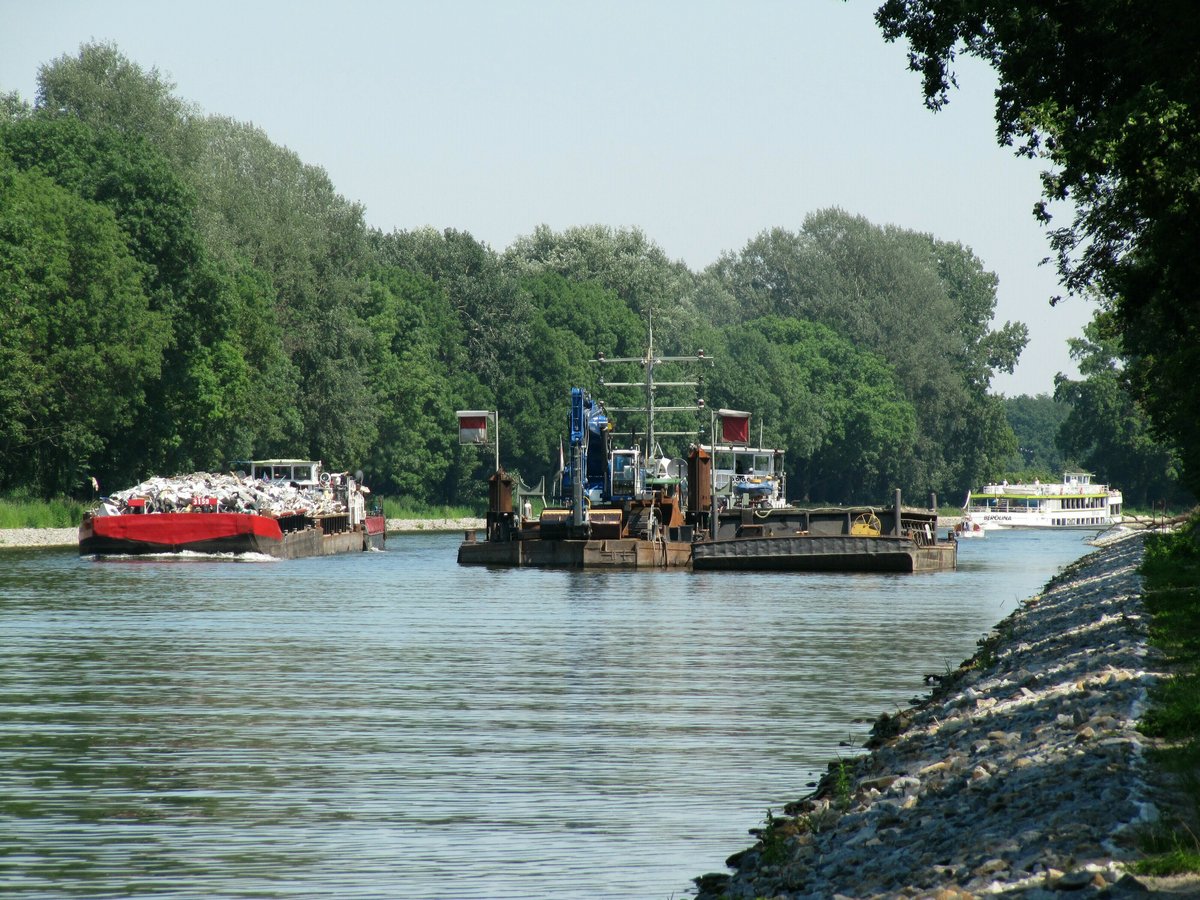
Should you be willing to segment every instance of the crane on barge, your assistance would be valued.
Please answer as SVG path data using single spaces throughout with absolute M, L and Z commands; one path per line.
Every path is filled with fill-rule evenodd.
M 597 380 L 600 388 L 637 388 L 643 392 L 644 405 L 607 407 L 581 388 L 573 388 L 567 434 L 571 449 L 571 463 L 563 478 L 563 497 L 570 505 L 570 535 L 585 538 L 597 533 L 596 524 L 606 533 L 613 533 L 615 522 L 612 510 L 620 509 L 621 517 L 616 537 L 652 537 L 662 533 L 662 529 L 682 526 L 683 463 L 669 459 L 659 445 L 659 437 L 695 436 L 696 431 L 661 431 L 656 428 L 655 414 L 669 412 L 698 412 L 705 408 L 703 397 L 688 405 L 664 405 L 655 401 L 660 388 L 691 388 L 699 392 L 704 380 L 670 381 L 656 377 L 656 367 L 666 364 L 710 363 L 712 359 L 701 349 L 693 356 L 665 356 L 655 353 L 652 316 L 647 347 L 644 356 L 607 358 L 601 353 L 591 361 L 594 365 L 635 364 L 642 370 L 641 381 L 608 381 L 601 375 Z M 629 447 L 615 448 L 613 414 L 642 414 L 645 418 L 645 448 L 640 445 L 633 431 Z
M 705 408 L 702 398 L 688 406 L 667 406 L 656 403 L 655 393 L 659 388 L 701 387 L 703 381 L 665 381 L 654 372 L 660 364 L 710 361 L 702 350 L 692 357 L 656 355 L 652 327 L 645 356 L 608 359 L 599 353 L 592 363 L 637 364 L 644 375 L 643 381 L 611 382 L 598 378 L 600 388 L 642 388 L 646 401 L 644 406 L 608 407 L 582 387 L 572 387 L 567 422 L 568 459 L 562 459 L 558 506 L 544 508 L 536 520 L 518 520 L 511 505 L 513 479 L 500 469 L 490 480 L 487 542 L 480 542 L 469 532 L 459 550 L 460 564 L 618 568 L 681 567 L 690 562 L 690 531 L 684 517 L 683 461 L 666 458 L 658 443 L 660 437 L 677 434 L 693 435 L 697 432 L 664 432 L 656 430 L 655 414 Z M 616 447 L 613 414 L 640 413 L 645 415 L 644 447 L 633 430 L 627 447 Z

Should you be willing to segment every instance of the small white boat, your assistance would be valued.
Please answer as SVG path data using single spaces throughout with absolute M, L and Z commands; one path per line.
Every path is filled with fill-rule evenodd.
M 954 526 L 954 534 L 957 539 L 967 539 L 982 538 L 986 536 L 987 529 L 979 523 L 974 522 L 965 518 Z

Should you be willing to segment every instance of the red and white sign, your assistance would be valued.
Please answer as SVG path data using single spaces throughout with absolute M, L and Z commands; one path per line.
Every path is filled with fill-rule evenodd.
M 721 433 L 722 441 L 729 444 L 737 444 L 748 445 L 750 432 L 750 412 L 722 409 L 718 411 L 721 422 Z
M 460 444 L 488 444 L 487 432 L 489 416 L 489 411 L 457 411 L 459 426 Z

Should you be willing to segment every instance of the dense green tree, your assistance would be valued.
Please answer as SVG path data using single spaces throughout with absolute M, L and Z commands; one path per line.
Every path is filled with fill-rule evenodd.
M 0 151 L 0 490 L 18 486 L 49 494 L 78 492 L 92 475 L 108 486 L 115 475 L 109 451 L 115 441 L 121 443 L 144 402 L 146 386 L 157 375 L 168 334 L 164 314 L 154 311 L 144 289 L 144 269 L 127 249 L 126 239 L 109 208 L 82 199 L 36 171 L 21 171 Z
M 519 288 L 532 311 L 528 344 L 511 363 L 497 392 L 498 405 L 511 438 L 506 443 L 514 466 L 530 481 L 556 472 L 559 445 L 565 437 L 570 393 L 572 387 L 593 388 L 597 396 L 615 406 L 616 394 L 597 387 L 601 371 L 591 362 L 599 353 L 610 357 L 640 355 L 644 352 L 645 324 L 613 291 L 593 282 L 573 282 L 553 272 L 525 278 Z
M 447 367 L 438 364 L 442 346 L 461 347 L 462 333 L 445 334 L 438 326 L 438 310 L 446 301 L 443 293 L 430 279 L 398 268 L 382 269 L 373 276 L 367 323 L 378 344 L 371 368 L 371 383 L 381 408 L 378 439 L 367 455 L 366 467 L 372 474 L 372 489 L 429 502 L 450 500 L 445 494 L 446 483 L 458 456 L 455 414 L 463 386 L 454 382 Z
M 289 454 L 322 456 L 332 467 L 354 469 L 365 459 L 377 436 L 378 411 L 367 375 L 375 342 L 366 326 L 371 256 L 361 208 L 337 194 L 323 169 L 306 165 L 291 151 L 273 144 L 259 128 L 212 116 L 196 126 L 201 142 L 200 160 L 195 174 L 200 232 L 214 258 L 229 268 L 245 260 L 265 273 L 275 294 L 274 317 L 281 331 L 284 350 L 299 379 L 294 394 L 279 399 L 296 409 L 302 428 Z
M 431 355 L 432 372 L 429 377 L 444 380 L 448 394 L 438 400 L 452 409 L 487 407 L 489 392 L 470 365 L 466 325 L 461 319 L 446 291 L 434 282 L 432 291 L 424 287 L 431 281 L 427 277 L 400 269 L 383 269 L 383 281 L 394 275 L 403 280 L 401 286 L 392 290 L 420 306 L 421 342 Z M 458 448 L 456 422 L 451 418 L 440 418 L 429 423 L 436 431 L 431 434 L 410 427 L 403 406 L 395 407 L 381 395 L 381 446 L 386 448 L 388 429 L 400 428 L 408 431 L 412 439 L 438 444 L 442 449 L 430 450 L 435 461 L 445 452 L 449 458 L 442 478 L 411 466 L 411 462 L 397 456 L 397 462 L 412 469 L 422 481 L 422 490 L 416 496 L 427 496 L 430 501 L 454 503 L 481 500 L 486 494 L 486 470 L 490 470 L 490 462 L 475 448 Z M 446 449 L 443 442 L 447 436 L 453 445 Z M 412 289 L 406 285 L 409 278 L 415 279 Z M 397 332 L 398 337 L 406 339 L 407 332 Z
M 542 224 L 530 235 L 517 238 L 504 253 L 504 263 L 507 270 L 522 278 L 548 273 L 555 273 L 569 280 L 596 283 L 612 291 L 646 323 L 653 312 L 662 346 L 667 352 L 682 352 L 688 345 L 687 339 L 696 319 L 692 298 L 695 290 L 694 277 L 683 263 L 670 261 L 664 252 L 638 229 L 613 229 L 600 225 L 571 227 L 559 233 Z
M 476 388 L 462 394 L 464 404 L 498 409 L 501 419 L 501 454 L 504 465 L 532 482 L 556 469 L 559 443 L 563 436 L 571 386 L 595 387 L 599 371 L 589 363 L 598 355 L 641 355 L 644 350 L 646 324 L 614 290 L 584 277 L 581 270 L 569 277 L 545 267 L 516 265 L 507 257 L 503 263 L 487 248 L 463 232 L 424 230 L 375 236 L 376 250 L 382 262 L 427 276 L 449 297 L 468 349 L 465 366 L 477 379 Z M 468 465 L 474 451 L 467 450 L 461 463 Z
M 6 151 L 19 167 L 27 169 L 35 167 L 78 196 L 110 207 L 128 237 L 132 251 L 147 268 L 147 287 L 158 307 L 168 308 L 189 289 L 191 276 L 201 251 L 195 231 L 193 194 L 166 157 L 141 134 L 104 125 L 91 125 L 73 116 L 43 110 L 10 123 L 0 133 Z
M 765 444 L 785 449 L 790 493 L 795 500 L 883 503 L 892 488 L 911 486 L 917 415 L 890 367 L 876 355 L 856 349 L 852 343 L 824 326 L 801 320 L 771 317 L 726 327 L 717 346 L 712 394 L 713 408 L 730 407 L 754 413 Z
M 143 386 L 146 399 L 125 411 L 124 439 L 106 442 L 109 470 L 130 478 L 154 471 L 217 467 L 230 458 L 258 453 L 315 454 L 338 468 L 358 464 L 374 442 L 379 411 L 366 377 L 376 344 L 366 325 L 367 269 L 372 263 L 359 208 L 337 196 L 323 171 L 305 165 L 254 129 L 219 119 L 204 119 L 172 94 L 172 84 L 126 60 L 112 45 L 90 45 L 41 68 L 37 108 L 31 109 L 9 94 L 0 123 L 0 144 L 18 169 L 42 172 L 72 194 L 110 209 L 134 257 L 150 309 L 162 313 L 156 346 L 163 360 Z
M 304 433 L 299 404 L 290 401 L 299 394 L 300 375 L 285 352 L 282 330 L 276 314 L 276 294 L 267 275 L 241 257 L 233 264 L 222 268 L 213 277 L 218 279 L 217 290 L 234 293 L 229 302 L 229 331 L 223 335 L 226 356 L 241 374 L 236 402 L 230 404 L 237 414 L 228 418 L 228 426 L 215 443 L 224 452 L 225 461 L 255 456 L 291 456 Z
M 136 135 L 150 142 L 181 170 L 189 169 L 197 159 L 198 147 L 190 126 L 199 114 L 195 106 L 184 101 L 174 94 L 175 85 L 155 68 L 145 70 L 129 59 L 112 42 L 90 42 L 82 44 L 76 55 L 64 55 L 38 69 L 37 108 L 68 117 L 96 128 L 113 128 L 129 136 Z
M 634 362 L 611 365 L 615 358 L 643 360 L 653 331 L 655 354 L 690 356 L 713 339 L 708 323 L 686 308 L 690 300 L 680 300 L 694 278 L 682 264 L 672 262 L 638 230 L 616 231 L 600 226 L 571 228 L 559 235 L 542 226 L 530 237 L 518 239 L 503 255 L 504 271 L 515 276 L 531 311 L 527 347 L 518 355 L 498 402 L 519 424 L 518 464 L 538 476 L 557 467 L 558 448 L 565 435 L 570 387 L 585 387 L 610 408 L 617 446 L 642 441 L 646 433 L 644 367 Z M 664 411 L 655 416 L 656 431 L 681 433 L 666 436 L 657 449 L 674 456 L 684 455 L 689 439 L 708 418 L 693 411 Z M 656 367 L 656 381 L 689 381 L 701 374 L 695 364 L 667 362 Z M 696 388 L 659 388 L 657 406 L 691 406 L 699 398 Z M 592 364 L 602 353 L 610 364 Z M 613 387 L 614 382 L 630 383 L 633 387 Z
M 499 259 L 493 251 L 467 233 L 450 229 L 443 232 L 427 228 L 374 236 L 375 253 L 382 265 L 399 267 L 429 277 L 444 291 L 456 313 L 466 335 L 467 365 L 483 384 L 494 386 L 499 383 L 508 361 L 517 358 L 527 344 L 531 311 L 527 297 L 521 294 L 516 281 L 502 270 Z M 477 401 L 494 406 L 494 398 L 481 398 Z
M 1155 433 L 1179 447 L 1189 488 L 1200 493 L 1200 392 L 1195 391 L 1195 373 L 1200 367 L 1200 306 L 1194 299 L 1200 278 L 1200 128 L 1200 21 L 1188 3 L 1131 4 L 1105 0 L 1074 5 L 1044 0 L 1020 4 L 980 0 L 887 0 L 876 14 L 887 40 L 908 39 L 911 69 L 921 74 L 926 105 L 937 110 L 948 101 L 956 55 L 964 52 L 987 61 L 997 72 L 996 115 L 998 141 L 1017 147 L 1017 153 L 1045 160 L 1043 201 L 1035 205 L 1035 214 L 1048 224 L 1056 203 L 1069 200 L 1071 223 L 1050 228 L 1063 286 L 1071 293 L 1096 292 L 1111 307 L 1129 384 L 1152 418 Z
M 1157 502 L 1181 503 L 1188 499 L 1178 482 L 1178 456 L 1152 435 L 1147 418 L 1132 398 L 1126 383 L 1127 375 L 1120 361 L 1119 340 L 1113 329 L 1110 315 L 1101 314 L 1084 328 L 1084 337 L 1069 340 L 1072 356 L 1078 363 L 1082 379 L 1076 382 L 1060 374 L 1056 380 L 1055 399 L 1070 404 L 1071 410 L 1059 430 L 1058 443 L 1063 452 L 1075 458 L 1105 481 L 1121 489 L 1127 505 L 1144 509 Z
M 990 322 L 995 306 L 995 278 L 967 248 L 902 229 L 879 227 L 838 210 L 828 210 L 808 216 L 799 234 L 775 228 L 750 241 L 740 253 L 725 254 L 707 273 L 722 284 L 733 303 L 709 285 L 699 296 L 718 305 L 714 311 L 738 309 L 744 319 L 768 314 L 816 321 L 889 362 L 919 419 L 910 488 L 919 492 L 957 493 L 966 490 L 1006 460 L 1015 446 L 997 399 L 986 394 L 993 372 L 1011 370 L 1026 340 L 1026 326 L 1011 322 L 992 332 Z
M 146 384 L 147 401 L 139 407 L 137 417 L 126 423 L 127 440 L 109 442 L 110 470 L 129 480 L 150 472 L 220 467 L 226 460 L 243 455 L 263 437 L 294 429 L 296 417 L 290 408 L 264 409 L 262 396 L 293 396 L 294 380 L 278 343 L 261 341 L 264 331 L 278 336 L 273 310 L 257 295 L 268 285 L 264 279 L 221 270 L 209 259 L 195 227 L 195 196 L 167 159 L 136 132 L 89 125 L 73 117 L 43 110 L 0 128 L 0 141 L 18 166 L 43 172 L 72 193 L 111 209 L 141 267 L 146 292 L 152 308 L 165 314 L 161 322 L 165 359 L 158 378 Z
M 0 91 L 0 125 L 6 124 L 23 119 L 30 115 L 32 110 L 29 104 L 21 98 L 16 91 L 4 93 Z
M 298 436 L 303 433 L 294 397 L 298 391 L 298 374 L 284 352 L 268 279 L 249 265 L 228 273 L 207 260 L 197 265 L 194 288 L 176 315 L 173 336 L 166 353 L 163 378 L 154 397 L 155 407 L 144 420 L 150 438 L 142 449 L 142 458 L 150 471 L 219 470 L 233 460 L 260 455 L 291 455 Z M 171 435 L 158 459 L 152 454 L 160 435 Z
M 1036 473 L 1040 478 L 1052 477 L 1056 482 L 1069 463 L 1057 445 L 1057 437 L 1060 428 L 1071 411 L 1071 406 L 1046 393 L 1034 396 L 1022 395 L 1004 398 L 1005 415 L 1017 439 L 1018 451 L 1008 465 L 1005 473 L 1012 481 L 1021 480 L 1019 474 L 1026 471 Z
M 369 256 L 361 208 L 337 195 L 324 170 L 303 164 L 295 154 L 272 143 L 259 129 L 219 117 L 201 117 L 196 109 L 173 95 L 174 84 L 128 60 L 111 44 L 85 44 L 77 56 L 64 56 L 40 70 L 38 105 L 79 126 L 119 135 L 118 142 L 149 141 L 166 161 L 180 190 L 195 194 L 194 200 L 146 204 L 145 178 L 121 165 L 122 159 L 95 168 L 102 189 L 111 191 L 123 224 L 148 248 L 161 250 L 150 262 L 162 271 L 160 280 L 173 288 L 183 315 L 174 354 L 181 358 L 179 383 L 159 406 L 183 414 L 191 391 L 199 416 L 186 421 L 199 422 L 206 434 L 230 436 L 231 429 L 220 425 L 244 418 L 218 397 L 274 395 L 281 410 L 252 432 L 254 444 L 322 456 L 334 467 L 357 466 L 375 440 L 377 412 L 365 375 L 372 339 L 364 324 Z M 264 329 L 282 335 L 286 364 L 273 353 L 262 375 L 235 358 L 246 349 L 235 328 L 238 323 L 261 334 Z M 236 302 L 244 296 L 230 285 L 274 291 L 272 307 L 256 302 L 242 309 Z M 181 452 L 175 458 L 199 460 L 212 454 Z M 265 274 L 243 278 L 248 266 Z M 225 324 L 219 337 L 212 323 Z

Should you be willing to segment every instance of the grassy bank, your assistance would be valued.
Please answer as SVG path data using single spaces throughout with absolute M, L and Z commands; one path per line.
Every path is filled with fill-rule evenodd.
M 433 505 L 423 503 L 405 498 L 384 497 L 382 501 L 385 517 L 389 519 L 455 519 L 481 517 L 485 514 L 482 508 L 478 509 L 469 506 Z
M 1165 875 L 1200 871 L 1200 517 L 1194 517 L 1188 525 L 1174 533 L 1148 536 L 1143 567 L 1146 606 L 1152 617 L 1150 640 L 1168 656 L 1171 674 L 1152 694 L 1152 705 L 1140 727 L 1145 734 L 1162 739 L 1165 747 L 1154 752 L 1152 760 L 1172 783 L 1175 808 L 1165 812 L 1161 825 L 1146 835 L 1143 848 L 1151 855 L 1137 867 L 1145 875 Z
M 0 528 L 64 528 L 78 526 L 84 511 L 89 508 L 88 504 L 66 498 L 43 500 L 10 495 L 0 498 Z

